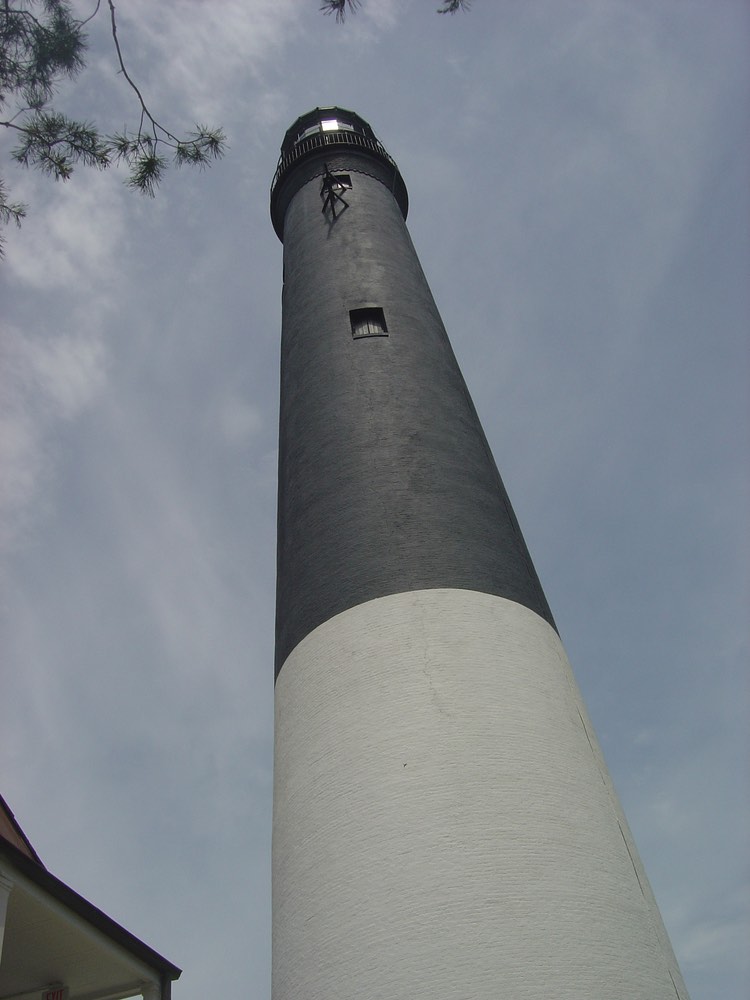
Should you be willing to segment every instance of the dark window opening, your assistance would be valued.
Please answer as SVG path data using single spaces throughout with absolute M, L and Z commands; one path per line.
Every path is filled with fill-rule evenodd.
M 388 336 L 388 330 L 385 320 L 383 309 L 379 307 L 369 307 L 349 311 L 352 335 L 355 339 L 367 337 Z

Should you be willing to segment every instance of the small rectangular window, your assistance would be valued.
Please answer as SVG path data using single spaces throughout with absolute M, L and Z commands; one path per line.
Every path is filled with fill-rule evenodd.
M 351 176 L 348 174 L 333 174 L 333 184 L 339 188 L 344 189 L 351 189 L 352 185 Z
M 383 309 L 379 307 L 369 307 L 349 311 L 352 335 L 355 339 L 367 337 L 388 336 L 388 331 L 384 315 Z

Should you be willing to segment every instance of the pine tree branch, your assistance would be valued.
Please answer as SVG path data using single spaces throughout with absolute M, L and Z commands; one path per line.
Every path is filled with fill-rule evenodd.
M 335 19 L 339 24 L 345 20 L 347 7 L 353 14 L 361 4 L 361 0 L 325 0 L 321 5 L 320 9 L 325 15 L 335 14 Z
M 77 21 L 77 24 L 81 27 L 85 26 L 88 23 L 95 18 L 98 13 L 100 8 L 101 0 L 96 0 L 95 8 L 91 14 L 87 18 Z
M 108 0 L 108 4 L 110 11 L 111 31 L 122 75 L 136 95 L 140 104 L 142 111 L 142 116 L 145 116 L 151 122 L 154 129 L 160 131 L 171 140 L 177 142 L 179 140 L 158 123 L 149 110 L 141 93 L 138 87 L 130 76 L 125 65 L 118 37 L 117 30 L 115 7 L 113 0 Z
M 326 16 L 334 13 L 336 22 L 341 23 L 346 19 L 347 11 L 354 14 L 361 5 L 361 0 L 323 0 L 320 9 Z M 454 14 L 461 10 L 470 10 L 471 0 L 446 0 L 435 12 L 442 14 Z
M 152 196 L 170 161 L 176 166 L 193 165 L 203 168 L 225 154 L 226 140 L 223 130 L 198 124 L 184 136 L 177 136 L 158 121 L 146 103 L 143 95 L 127 68 L 118 35 L 115 2 L 108 0 L 112 36 L 120 72 L 138 99 L 139 121 L 137 130 L 107 137 L 93 124 L 72 119 L 49 106 L 57 83 L 62 76 L 74 76 L 83 68 L 86 37 L 82 28 L 102 10 L 102 0 L 91 0 L 94 9 L 86 18 L 74 19 L 70 0 L 16 0 L 0 0 L 0 109 L 14 99 L 17 107 L 0 119 L 0 126 L 15 131 L 19 141 L 10 154 L 19 165 L 36 168 L 58 180 L 68 180 L 77 164 L 103 169 L 118 161 L 124 161 L 130 170 L 127 185 Z M 23 205 L 8 203 L 0 181 L 0 227 L 14 220 L 18 224 L 25 213 Z
M 7 203 L 5 187 L 1 179 L 0 181 L 0 260 L 4 255 L 4 242 L 2 238 L 2 231 L 1 227 L 13 222 L 19 227 L 21 226 L 21 220 L 26 216 L 26 206 L 20 203 Z
M 442 14 L 454 14 L 461 10 L 469 11 L 471 4 L 471 0 L 447 0 L 441 7 L 437 9 L 437 13 Z
M 140 90 L 129 74 L 125 64 L 118 37 L 115 7 L 113 0 L 107 0 L 110 11 L 111 30 L 121 72 L 138 99 L 141 111 L 138 129 L 134 134 L 122 133 L 111 136 L 108 140 L 117 160 L 124 160 L 131 169 L 128 185 L 152 197 L 167 165 L 166 159 L 158 150 L 159 145 L 165 145 L 173 150 L 173 162 L 178 166 L 186 164 L 197 165 L 203 168 L 213 159 L 218 159 L 223 156 L 226 145 L 226 139 L 222 129 L 210 129 L 197 125 L 195 131 L 190 133 L 188 138 L 178 138 L 157 120 L 150 111 Z M 152 135 L 143 133 L 146 122 L 150 123 Z

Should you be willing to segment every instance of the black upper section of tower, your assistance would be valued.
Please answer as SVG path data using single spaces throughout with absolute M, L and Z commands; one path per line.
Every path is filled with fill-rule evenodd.
M 275 231 L 283 243 L 283 220 L 284 212 L 297 186 L 294 182 L 290 183 L 291 175 L 304 160 L 325 158 L 350 149 L 369 155 L 387 168 L 386 179 L 405 219 L 408 211 L 408 194 L 397 165 L 377 138 L 370 125 L 356 113 L 339 107 L 316 108 L 299 117 L 286 132 L 281 148 L 281 153 L 271 188 L 271 217 Z
M 279 459 L 276 663 L 277 673 L 293 649 L 318 626 L 352 607 L 389 595 L 429 589 L 460 589 L 495 595 L 522 604 L 554 626 L 554 621 L 405 224 L 406 192 L 398 170 L 365 121 L 339 108 L 326 108 L 301 117 L 287 133 L 272 191 L 272 216 L 284 246 Z

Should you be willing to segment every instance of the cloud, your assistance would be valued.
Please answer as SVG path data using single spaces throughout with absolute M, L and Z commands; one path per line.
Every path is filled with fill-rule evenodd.
M 70 181 L 55 183 L 36 174 L 23 173 L 13 180 L 13 197 L 29 204 L 29 214 L 20 232 L 8 233 L 8 254 L 3 266 L 3 279 L 25 284 L 36 290 L 70 292 L 75 295 L 86 295 L 88 304 L 102 296 L 103 285 L 113 274 L 123 238 L 126 193 L 116 176 L 79 168 Z
M 175 172 L 152 202 L 123 190 L 123 174 L 78 171 L 66 186 L 18 171 L 9 186 L 31 206 L 25 227 L 9 233 L 0 364 L 0 518 L 11 553 L 3 654 L 8 666 L 2 732 L 8 795 L 52 869 L 186 969 L 179 993 L 190 998 L 238 991 L 268 996 L 270 806 L 276 419 L 281 251 L 267 219 L 267 190 L 284 130 L 299 113 L 330 95 L 367 115 L 401 165 L 412 196 L 410 227 L 489 434 L 568 645 L 676 947 L 694 972 L 691 995 L 733 997 L 726 970 L 744 961 L 741 883 L 745 821 L 739 770 L 747 711 L 740 698 L 744 619 L 728 525 L 745 514 L 738 498 L 740 405 L 724 374 L 742 367 L 722 334 L 732 319 L 732 275 L 744 274 L 737 219 L 742 214 L 736 67 L 748 65 L 732 44 L 725 16 L 677 1 L 510 4 L 481 0 L 466 18 L 437 18 L 434 3 L 370 0 L 342 29 L 318 13 L 316 0 L 130 0 L 117 6 L 125 57 L 154 112 L 177 131 L 201 116 L 229 127 L 230 156 L 209 173 Z M 92 25 L 89 67 L 60 97 L 110 129 L 134 122 L 134 96 L 116 70 L 105 7 Z
M 216 418 L 219 431 L 226 442 L 234 446 L 240 446 L 244 444 L 259 431 L 263 423 L 263 417 L 259 407 L 248 404 L 246 400 L 239 396 L 228 392 L 220 399 Z
M 131 60 L 144 84 L 144 93 L 149 104 L 155 91 L 160 102 L 164 94 L 183 114 L 188 108 L 193 121 L 225 121 L 228 106 L 252 106 L 255 94 L 247 94 L 247 77 L 259 81 L 294 32 L 294 24 L 304 7 L 304 0 L 186 0 L 179 4 L 155 4 L 149 0 L 135 0 L 117 12 L 121 19 L 120 38 L 127 61 Z
M 734 916 L 723 919 L 697 921 L 682 936 L 681 941 L 685 964 L 692 969 L 709 968 L 718 964 L 733 966 L 736 962 L 737 957 L 743 953 L 750 938 L 750 920 L 747 916 L 750 900 L 746 899 L 736 901 L 740 912 Z
M 29 202 L 29 216 L 20 232 L 9 234 L 7 255 L 0 280 L 13 293 L 4 326 L 0 330 L 0 454 L 4 472 L 0 494 L 0 550 L 12 547 L 29 524 L 28 514 L 39 488 L 56 466 L 51 441 L 62 423 L 75 420 L 95 402 L 106 385 L 108 364 L 107 318 L 118 302 L 114 284 L 123 247 L 125 222 L 124 193 L 114 177 L 83 170 L 64 186 L 32 174 L 22 174 L 13 195 Z M 45 313 L 33 313 L 27 300 L 30 293 L 37 304 L 46 303 Z
M 11 178 L 12 198 L 29 203 L 29 214 L 20 233 L 8 232 L 8 251 L 0 279 L 10 287 L 27 288 L 49 304 L 49 327 L 33 330 L 14 296 L 15 313 L 0 333 L 0 349 L 4 362 L 0 377 L 2 400 L 0 449 L 4 470 L 0 499 L 0 546 L 12 545 L 22 531 L 42 483 L 55 467 L 50 444 L 58 424 L 78 418 L 102 391 L 113 345 L 107 342 L 114 310 L 122 311 L 131 290 L 120 281 L 120 262 L 131 255 L 130 239 L 149 239 L 148 223 L 168 211 L 169 192 L 165 191 L 154 204 L 127 191 L 117 170 L 100 173 L 79 167 L 69 182 L 56 184 L 36 173 L 19 171 Z M 172 128 L 173 121 L 222 120 L 227 109 L 245 109 L 245 119 L 261 127 L 274 125 L 285 112 L 279 90 L 273 86 L 248 88 L 248 76 L 256 80 L 278 53 L 289 35 L 303 0 L 220 0 L 210 3 L 188 0 L 178 5 L 135 2 L 118 7 L 119 35 L 127 63 L 132 68 L 153 111 Z M 79 79 L 62 86 L 58 103 L 78 117 L 92 116 L 105 131 L 116 129 L 120 106 L 132 119 L 133 97 L 118 75 L 105 13 L 89 25 L 90 43 L 88 66 Z M 258 429 L 259 414 L 236 399 L 226 399 L 216 419 L 226 441 L 237 444 Z M 147 223 L 140 233 L 132 225 L 134 219 Z
M 98 334 L 87 330 L 59 332 L 23 333 L 15 326 L 7 326 L 0 333 L 0 465 L 3 469 L 0 491 L 0 551 L 13 546 L 26 521 L 27 508 L 44 478 L 51 473 L 55 463 L 49 443 L 50 434 L 61 422 L 74 419 L 97 398 L 106 381 L 106 353 Z
M 391 30 L 396 27 L 404 15 L 404 7 L 403 0 L 377 0 L 377 2 L 366 3 L 363 7 L 360 16 L 374 27 L 376 31 L 382 33 Z

